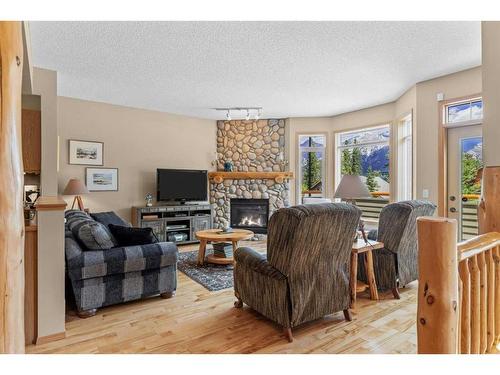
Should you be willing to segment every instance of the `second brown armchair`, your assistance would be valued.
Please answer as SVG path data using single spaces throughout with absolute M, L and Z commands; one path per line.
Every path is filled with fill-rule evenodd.
M 288 340 L 292 340 L 291 329 L 301 324 L 343 310 L 346 319 L 350 320 L 349 264 L 352 245 L 361 212 L 356 206 L 343 203 L 328 203 L 315 205 L 304 205 L 281 209 L 274 213 L 270 219 L 268 235 L 268 252 L 266 256 L 246 247 L 238 248 L 235 253 L 234 283 L 236 299 L 235 307 L 241 307 L 245 303 L 255 310 L 284 327 Z

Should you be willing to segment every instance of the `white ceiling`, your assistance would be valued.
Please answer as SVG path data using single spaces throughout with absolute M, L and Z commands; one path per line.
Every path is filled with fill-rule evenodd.
M 224 114 L 210 109 L 216 107 L 235 107 L 260 106 L 264 108 L 263 117 L 272 118 L 310 116 L 328 116 L 393 101 L 416 82 L 481 65 L 480 22 L 30 22 L 34 65 L 58 71 L 58 95 L 212 119 L 223 118 Z

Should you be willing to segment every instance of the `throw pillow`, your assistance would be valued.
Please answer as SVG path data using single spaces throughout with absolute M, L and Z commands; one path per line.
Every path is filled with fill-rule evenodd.
M 110 212 L 91 213 L 90 215 L 95 221 L 99 222 L 109 228 L 109 224 L 114 224 L 114 225 L 130 227 L 131 225 L 125 221 L 114 212 L 112 211 L 108 211 Z
M 129 246 L 144 245 L 158 242 L 151 228 L 141 228 L 122 226 L 111 224 L 109 224 L 109 228 L 111 232 L 118 242 L 119 246 Z
M 89 218 L 89 220 L 81 222 L 71 228 L 73 234 L 79 242 L 83 244 L 86 249 L 91 250 L 105 250 L 113 248 L 118 245 L 116 241 L 108 229 L 104 225 L 93 220 Z

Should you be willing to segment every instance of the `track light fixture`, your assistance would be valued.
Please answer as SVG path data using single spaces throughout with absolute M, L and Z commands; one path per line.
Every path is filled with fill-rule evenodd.
M 232 119 L 231 115 L 231 111 L 236 112 L 245 112 L 245 117 L 244 117 L 247 121 L 250 120 L 252 112 L 256 113 L 255 114 L 254 116 L 255 120 L 259 120 L 262 115 L 262 107 L 230 107 L 228 108 L 213 108 L 214 110 L 227 112 L 226 113 L 226 120 L 229 121 Z M 241 118 L 242 117 L 237 116 L 237 117 Z

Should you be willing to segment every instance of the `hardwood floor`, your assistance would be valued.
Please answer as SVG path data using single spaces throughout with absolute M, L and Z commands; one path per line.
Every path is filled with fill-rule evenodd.
M 234 297 L 232 288 L 212 293 L 179 271 L 177 295 L 170 299 L 152 298 L 100 309 L 96 316 L 82 320 L 72 313 L 67 316 L 66 339 L 41 345 L 30 345 L 26 347 L 26 353 L 324 353 L 416 353 L 416 329 L 415 324 L 417 284 L 413 283 L 401 290 L 401 300 L 394 300 L 391 291 L 380 294 L 380 301 L 369 300 L 369 291 L 359 294 L 353 314 L 353 322 L 345 322 L 342 312 L 302 325 L 294 330 L 294 343 L 287 343 L 280 327 L 245 306 L 242 310 L 233 308 Z M 260 250 L 265 249 L 265 242 L 245 242 L 239 246 L 250 246 Z M 197 245 L 181 247 L 180 251 L 190 251 L 197 249 Z

